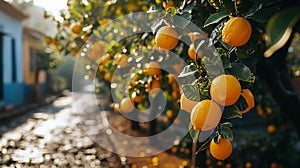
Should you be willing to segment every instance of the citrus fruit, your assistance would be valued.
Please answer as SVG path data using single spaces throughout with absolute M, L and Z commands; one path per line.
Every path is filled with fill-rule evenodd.
M 214 142 L 214 139 L 212 139 L 210 145 L 209 149 L 212 156 L 217 159 L 220 160 L 224 160 L 230 156 L 232 152 L 232 145 L 229 139 L 225 139 L 220 136 L 219 138 L 219 142 L 217 143 Z
M 175 5 L 174 1 L 171 1 L 167 2 L 163 2 L 163 6 L 166 10 L 167 9 L 170 7 L 176 7 L 176 3 Z
M 192 109 L 191 116 L 191 122 L 194 127 L 195 131 L 196 130 L 206 131 L 214 129 L 218 124 L 220 121 L 222 114 L 221 110 L 218 104 L 211 100 L 203 100 L 196 104 L 196 106 Z
M 146 67 L 145 71 L 147 74 L 152 76 L 157 75 L 161 73 L 160 68 L 160 66 L 158 62 L 153 61 L 149 63 Z
M 122 68 L 127 66 L 128 65 L 127 56 L 126 54 L 119 54 L 117 55 L 116 64 L 118 65 Z
M 158 80 L 152 80 L 150 84 L 150 92 L 156 93 L 160 91 L 161 86 Z
M 231 46 L 241 46 L 247 43 L 251 36 L 252 29 L 251 25 L 248 21 L 248 20 L 242 17 L 232 17 L 226 22 L 222 30 L 222 40 L 226 43 Z
M 188 36 L 190 40 L 192 43 L 196 40 L 200 39 L 204 39 L 205 36 L 202 34 L 198 32 L 190 32 L 192 33 L 188 33 Z
M 123 98 L 120 103 L 120 111 L 123 112 L 128 113 L 133 111 L 134 110 L 134 106 L 129 97 L 125 97 L 127 98 Z
M 182 93 L 180 100 L 180 106 L 182 110 L 186 110 L 185 111 L 190 113 L 194 107 L 198 102 L 194 101 L 193 101 L 189 99 L 183 94 Z
M 232 105 L 237 102 L 241 93 L 241 86 L 237 78 L 231 75 L 219 75 L 212 81 L 210 89 L 210 93 L 213 100 L 219 104 L 224 106 L 228 106 Z
M 79 34 L 80 33 L 82 29 L 81 25 L 77 24 L 76 24 L 72 26 L 71 31 L 75 34 Z
M 247 113 L 249 111 L 253 108 L 255 104 L 254 101 L 254 97 L 252 93 L 249 89 L 243 89 L 241 93 L 241 95 L 245 100 L 248 106 L 245 110 L 241 111 L 241 114 Z
M 111 60 L 110 55 L 108 54 L 104 54 L 106 55 L 102 55 L 99 61 L 99 65 L 100 64 L 104 65 L 105 64 L 109 61 Z M 91 52 L 95 54 L 97 53 L 93 52 Z M 99 57 L 99 55 L 96 56 Z
M 202 54 L 202 52 L 200 49 L 197 53 L 198 53 L 196 58 L 196 51 L 196 50 L 194 46 L 194 43 L 190 44 L 190 45 L 188 49 L 188 55 L 190 59 L 194 60 L 201 58 Z
M 92 50 L 97 53 L 99 54 L 103 54 L 105 51 L 106 47 L 106 43 L 103 41 L 98 41 L 94 43 L 93 46 Z
M 170 74 L 167 75 L 168 79 L 168 83 L 171 84 L 177 81 L 176 80 L 176 79 L 174 75 Z
M 275 133 L 276 132 L 276 128 L 275 125 L 271 124 L 267 127 L 267 131 L 271 134 Z
M 246 162 L 245 164 L 245 168 L 251 168 L 252 166 L 251 162 Z
M 171 50 L 175 48 L 178 42 L 178 35 L 175 29 L 170 26 L 164 26 L 159 29 L 155 37 L 155 41 L 156 45 L 163 49 L 167 50 Z

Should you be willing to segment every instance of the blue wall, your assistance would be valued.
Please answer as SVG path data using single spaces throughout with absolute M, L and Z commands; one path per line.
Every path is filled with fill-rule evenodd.
M 0 8 L 0 32 L 4 33 L 2 48 L 3 49 L 2 54 L 2 59 L 3 65 L 1 66 L 3 74 L 0 74 L 3 78 L 3 100 L 0 101 L 3 101 L 4 105 L 9 104 L 16 106 L 23 104 L 24 100 L 24 92 L 23 61 L 23 47 L 22 42 L 23 32 L 22 19 L 18 18 L 12 16 Z M 12 41 L 14 41 L 14 51 L 13 48 Z M 16 57 L 13 60 L 13 54 Z M 14 74 L 15 78 L 12 78 Z M 15 69 L 13 70 L 14 65 Z
M 23 104 L 24 100 L 24 84 L 20 83 L 16 83 L 6 84 L 4 82 L 4 103 L 7 104 L 11 104 L 15 106 L 19 106 Z

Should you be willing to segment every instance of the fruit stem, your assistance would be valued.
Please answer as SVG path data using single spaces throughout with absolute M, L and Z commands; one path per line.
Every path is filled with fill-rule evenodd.
M 196 155 L 197 149 L 198 140 L 200 132 L 201 131 L 197 131 L 196 134 L 195 139 L 193 139 L 192 152 L 191 164 L 190 168 L 196 168 L 196 157 L 197 153 Z

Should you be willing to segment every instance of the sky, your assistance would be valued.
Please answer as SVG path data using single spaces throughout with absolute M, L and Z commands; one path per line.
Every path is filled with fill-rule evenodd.
M 35 5 L 40 6 L 44 8 L 51 13 L 56 16 L 60 15 L 59 14 L 59 12 L 61 9 L 65 9 L 67 8 L 66 3 L 67 5 L 67 0 L 34 0 L 34 4 L 37 4 Z

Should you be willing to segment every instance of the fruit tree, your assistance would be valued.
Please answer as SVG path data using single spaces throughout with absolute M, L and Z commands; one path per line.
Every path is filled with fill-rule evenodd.
M 297 43 L 294 39 L 299 39 L 300 2 L 296 0 L 151 0 L 143 1 L 139 0 L 68 0 L 68 11 L 61 13 L 61 20 L 57 20 L 57 33 L 55 37 L 48 37 L 45 42 L 49 45 L 55 45 L 59 51 L 67 55 L 85 58 L 87 78 L 97 78 L 96 92 L 109 92 L 110 86 L 114 90 L 121 91 L 115 96 L 117 101 L 113 104 L 115 111 L 130 113 L 136 108 L 144 110 L 151 106 L 148 97 L 155 98 L 163 92 L 166 98 L 166 109 L 162 112 L 163 120 L 167 125 L 177 121 L 178 110 L 190 113 L 190 128 L 186 127 L 194 143 L 193 156 L 203 154 L 205 150 L 209 151 L 217 166 L 250 166 L 264 167 L 277 166 L 288 166 L 298 164 L 297 157 L 293 159 L 285 159 L 284 154 L 268 158 L 264 161 L 266 155 L 252 156 L 256 152 L 267 153 L 271 156 L 274 148 L 268 144 L 264 149 L 258 147 L 251 143 L 263 144 L 261 138 L 270 143 L 277 140 L 279 145 L 275 148 L 284 149 L 283 145 L 294 145 L 291 136 L 300 135 L 300 114 L 297 106 L 300 102 L 291 81 L 299 76 L 299 60 L 292 50 L 297 51 Z M 235 127 L 236 123 L 246 123 L 248 118 L 256 111 L 261 118 L 254 117 L 261 125 L 265 124 L 265 130 L 269 132 L 268 137 L 252 136 L 244 136 L 244 140 L 250 140 L 247 144 L 235 142 L 233 135 L 238 139 L 242 140 L 243 133 Z M 143 11 L 147 13 L 146 17 L 137 17 L 129 15 L 130 20 L 124 19 L 124 15 Z M 246 157 L 234 155 L 234 151 L 245 151 Z M 240 157 L 239 161 L 225 162 L 232 157 Z M 127 73 L 116 75 L 115 71 L 120 70 Z M 202 31 L 194 31 L 193 25 L 199 27 Z M 200 134 L 207 134 L 204 139 L 200 138 Z M 253 120 L 248 126 L 250 127 L 256 124 Z M 145 32 L 139 32 L 145 28 L 151 31 Z M 210 160 L 205 160 L 207 165 L 212 164 Z M 173 53 L 180 57 L 172 56 Z

